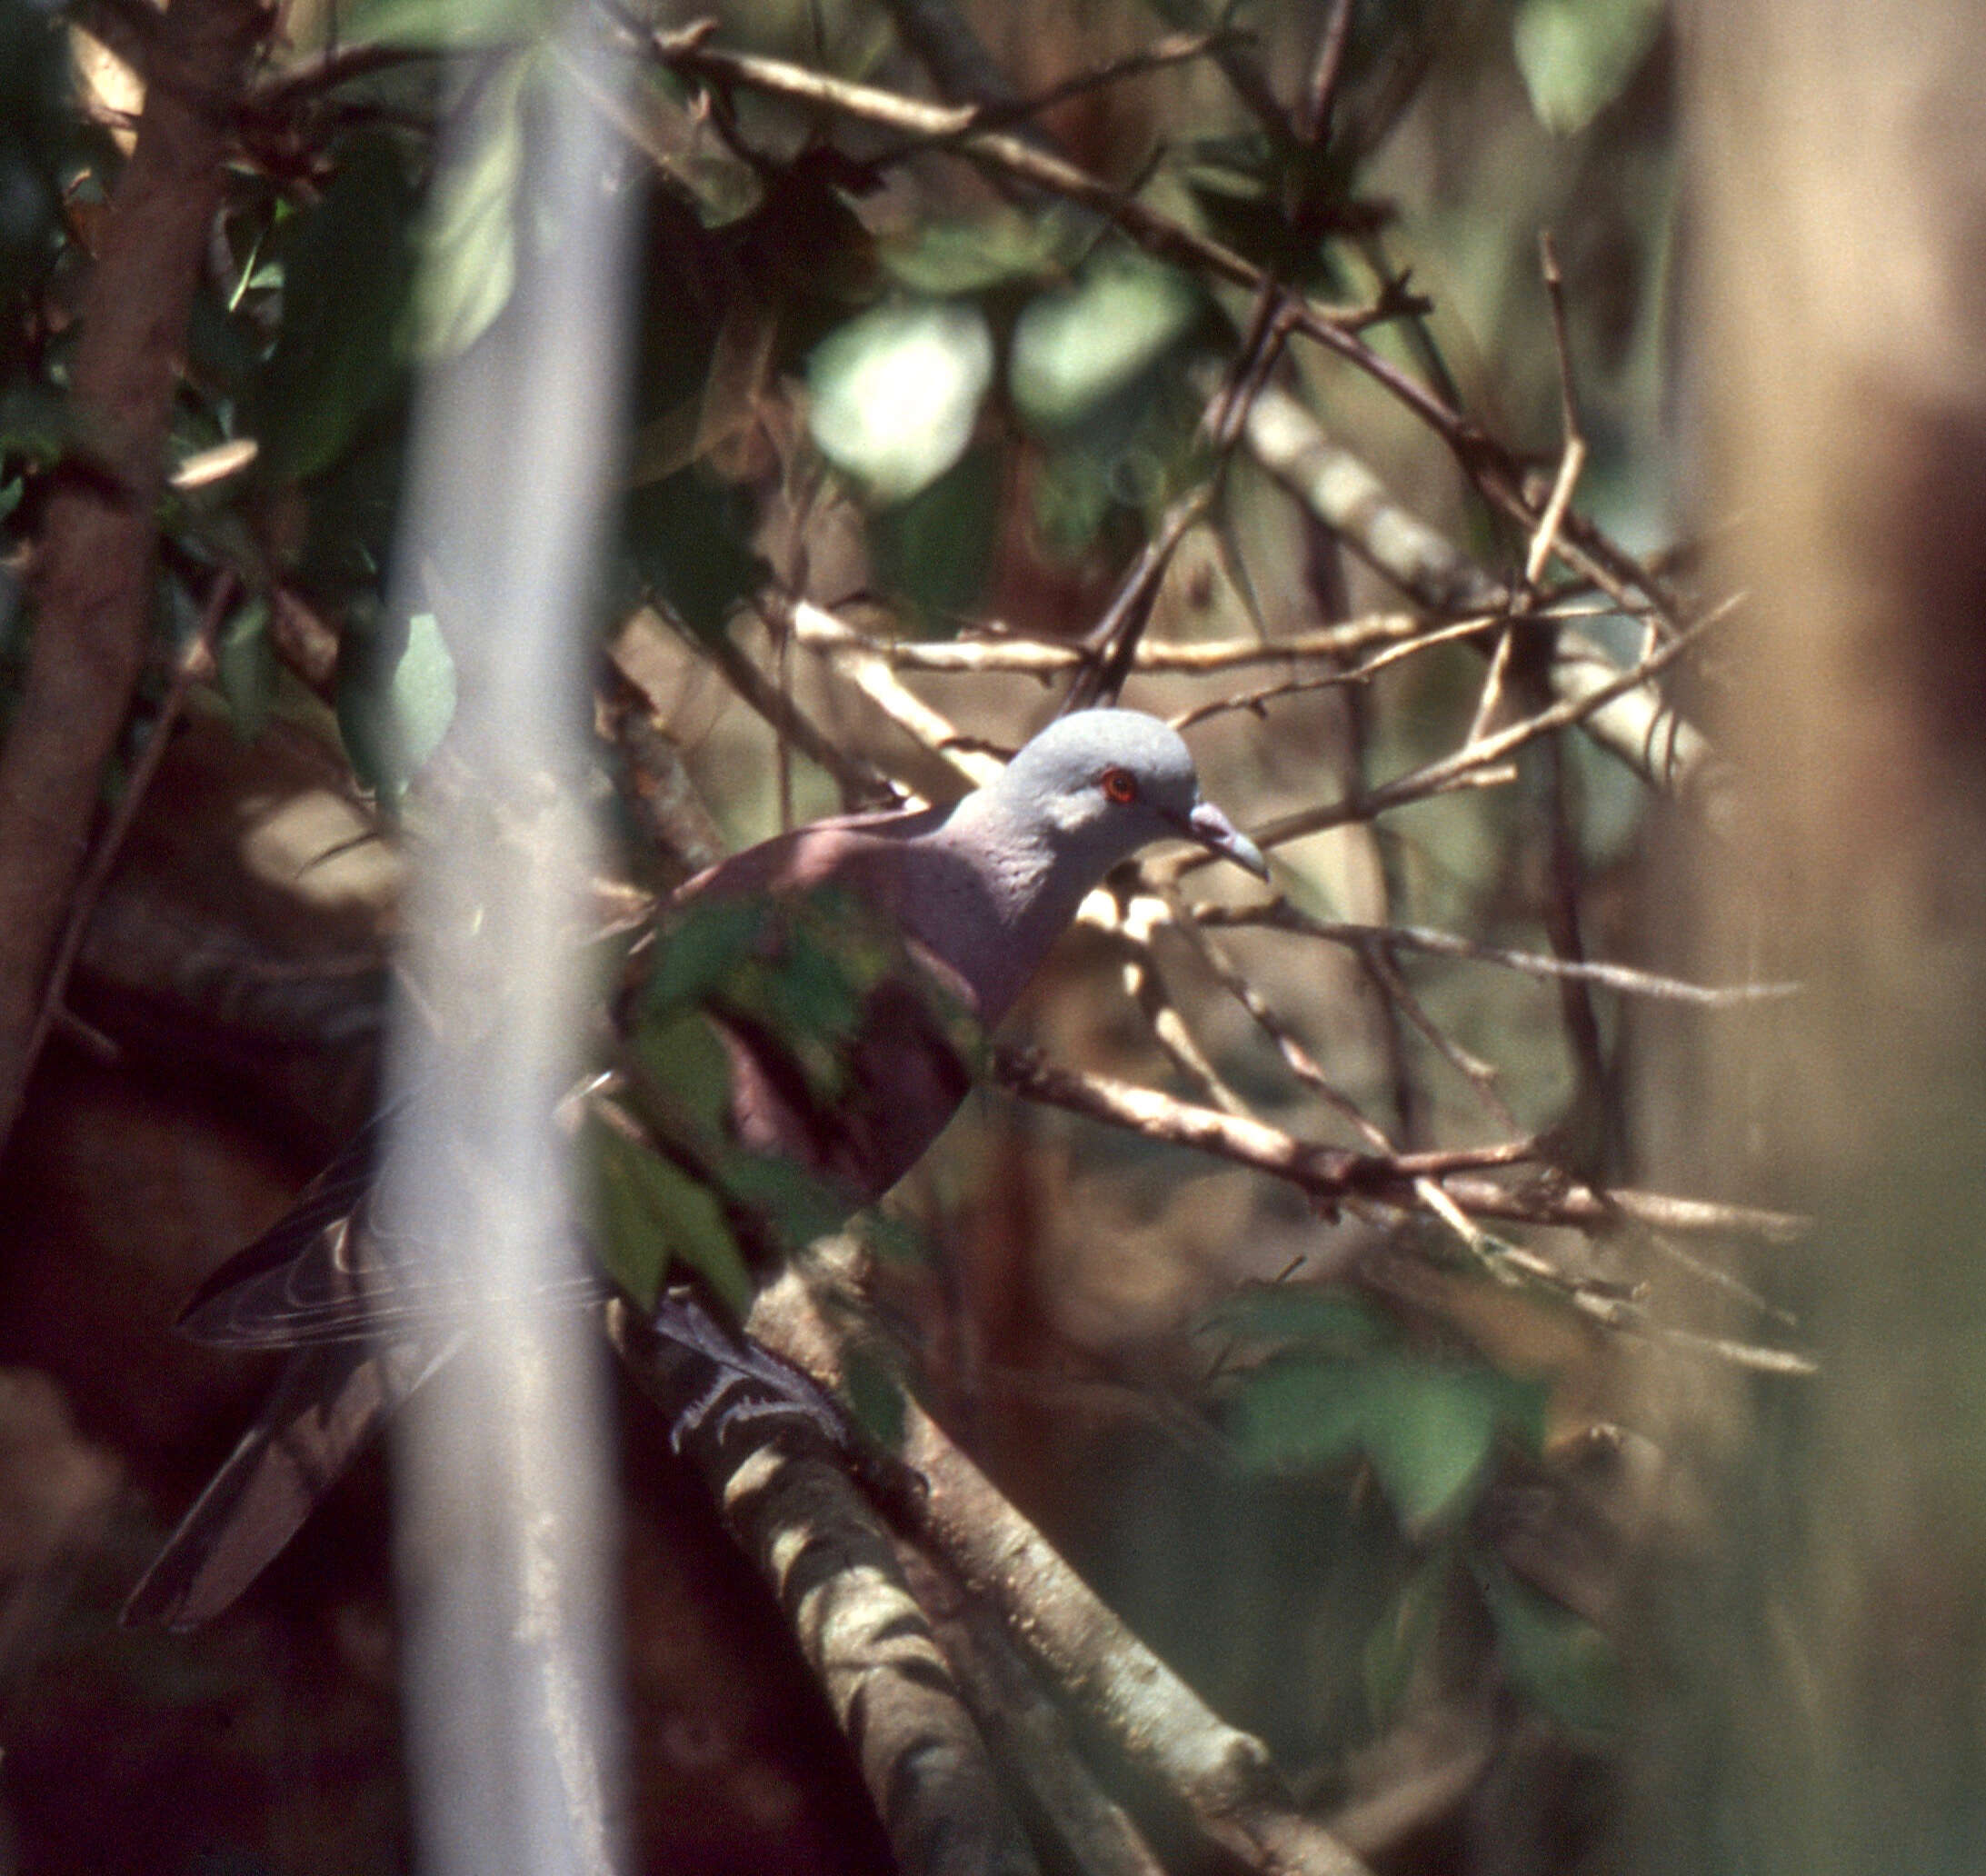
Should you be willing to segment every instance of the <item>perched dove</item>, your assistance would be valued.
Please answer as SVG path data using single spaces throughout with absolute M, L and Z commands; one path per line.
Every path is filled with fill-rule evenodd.
M 720 1228 L 760 1261 L 782 1234 L 752 1211 L 753 1172 L 775 1163 L 808 1186 L 807 1230 L 828 1231 L 894 1185 L 945 1127 L 972 1085 L 955 1018 L 990 1029 L 1003 1016 L 1086 895 L 1116 863 L 1154 841 L 1183 837 L 1265 876 L 1262 854 L 1201 792 L 1189 750 L 1169 725 L 1138 712 L 1096 709 L 1064 715 L 1025 745 L 997 781 L 948 806 L 820 821 L 759 844 L 692 879 L 673 898 L 671 913 L 703 920 L 704 952 L 713 943 L 709 909 L 736 908 L 744 924 L 714 932 L 743 954 L 689 973 L 691 997 L 721 1041 L 721 1112 L 702 1127 L 664 1091 L 644 1104 L 636 1069 L 630 1125 L 673 1179 L 715 1190 Z M 293 1350 L 273 1397 L 129 1598 L 125 1618 L 190 1630 L 225 1609 L 279 1552 L 370 1435 L 459 1344 L 444 1311 L 405 1283 L 373 1211 L 379 1122 L 334 1161 L 283 1222 L 223 1266 L 195 1298 L 180 1326 L 210 1345 Z M 868 946 L 841 1020 L 797 1047 L 745 993 L 714 984 L 732 964 L 757 982 L 776 966 L 759 953 L 807 942 L 778 923 L 797 906 L 832 918 L 837 907 L 890 935 L 891 950 Z M 662 1001 L 682 990 L 684 947 L 665 943 L 618 1011 L 635 1063 L 661 1023 L 663 1039 L 648 1055 L 679 1057 Z M 574 1275 L 575 1293 L 597 1293 L 594 1279 Z

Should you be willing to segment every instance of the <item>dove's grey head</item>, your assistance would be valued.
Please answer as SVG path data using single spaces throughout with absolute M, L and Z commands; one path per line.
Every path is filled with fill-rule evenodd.
M 1260 852 L 1215 805 L 1203 798 L 1192 754 L 1178 733 L 1160 719 L 1137 711 L 1093 708 L 1062 717 L 1021 749 L 995 787 L 1010 813 L 1031 821 L 1076 871 L 1098 879 L 1118 861 L 1156 841 L 1177 837 L 1192 841 L 1266 879 L 1268 870 Z

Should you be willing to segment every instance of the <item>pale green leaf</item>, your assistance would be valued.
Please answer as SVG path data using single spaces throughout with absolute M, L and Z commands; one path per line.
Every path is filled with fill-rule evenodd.
M 1100 404 L 1130 387 L 1183 336 L 1198 314 L 1200 300 L 1191 283 L 1171 268 L 1141 259 L 1113 258 L 1094 265 L 1077 285 L 1039 295 L 1023 310 L 1014 332 L 1009 377 L 1016 405 L 1029 423 L 1054 430 L 1077 424 Z
M 883 504 L 905 499 L 929 484 L 958 461 L 969 441 L 993 369 L 993 342 L 983 314 L 968 304 L 923 301 L 876 307 L 839 328 L 817 347 L 809 364 L 811 433 L 821 452 Z
M 1570 135 L 1582 129 L 1623 90 L 1655 39 L 1663 14 L 1662 0 L 1521 0 L 1512 25 L 1513 51 L 1536 116 L 1549 131 Z
M 455 155 L 436 178 L 416 295 L 415 354 L 424 360 L 444 359 L 463 353 L 484 333 L 508 303 L 517 280 L 518 195 L 524 175 L 524 94 L 535 60 L 522 53 L 507 58 L 482 90 Z

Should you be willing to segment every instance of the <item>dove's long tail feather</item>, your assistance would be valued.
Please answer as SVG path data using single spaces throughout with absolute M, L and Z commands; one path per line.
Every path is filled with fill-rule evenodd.
M 376 1349 L 356 1342 L 304 1348 L 293 1355 L 269 1403 L 183 1520 L 124 1608 L 125 1623 L 157 1622 L 180 1632 L 198 1627 L 230 1606 L 284 1546 L 330 1487 L 390 1416 L 454 1351 L 460 1337 Z

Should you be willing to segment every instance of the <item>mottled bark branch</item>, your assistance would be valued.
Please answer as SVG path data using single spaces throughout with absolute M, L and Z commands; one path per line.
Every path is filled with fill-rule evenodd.
M 845 1734 L 905 1876 L 1028 1876 L 1037 1866 L 1004 1798 L 992 1761 L 923 1612 L 905 1584 L 888 1531 L 818 1432 L 794 1427 L 794 1417 L 701 1411 L 725 1377 L 699 1350 L 658 1335 L 624 1302 L 607 1309 L 608 1331 L 627 1368 L 673 1422 L 683 1451 L 702 1473 L 731 1532 L 770 1585 L 801 1650 Z

